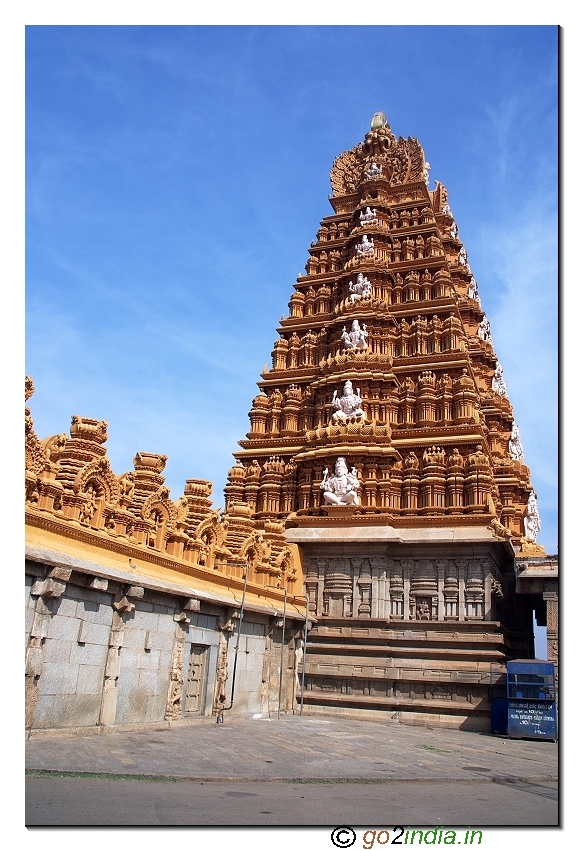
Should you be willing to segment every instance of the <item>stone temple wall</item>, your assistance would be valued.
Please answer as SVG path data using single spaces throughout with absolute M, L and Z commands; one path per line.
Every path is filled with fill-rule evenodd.
M 185 607 L 183 597 L 138 584 L 132 586 L 86 572 L 55 568 L 30 560 L 26 561 L 26 724 L 30 735 L 69 730 L 98 732 L 109 729 L 157 727 L 216 714 L 230 702 L 238 622 L 238 610 L 193 599 Z M 279 704 L 279 675 L 281 656 L 281 620 L 259 612 L 245 611 L 241 629 L 232 715 L 248 716 L 292 709 L 295 697 L 296 672 L 289 660 L 295 658 L 296 641 L 301 631 L 301 620 L 287 619 L 282 699 Z

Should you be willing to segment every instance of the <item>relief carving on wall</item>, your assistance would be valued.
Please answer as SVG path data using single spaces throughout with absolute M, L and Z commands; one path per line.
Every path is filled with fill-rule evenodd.
M 349 617 L 361 619 L 376 617 L 393 620 L 427 621 L 472 620 L 490 619 L 503 595 L 501 577 L 494 563 L 488 558 L 458 558 L 426 559 L 374 557 L 307 558 L 305 563 L 307 592 L 310 612 L 317 617 L 340 618 Z

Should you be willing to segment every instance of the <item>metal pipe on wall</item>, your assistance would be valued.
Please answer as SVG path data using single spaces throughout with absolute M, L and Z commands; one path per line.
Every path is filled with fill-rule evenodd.
M 286 615 L 287 593 L 287 585 L 284 589 L 284 608 L 283 613 L 282 636 L 282 641 L 280 661 L 280 674 L 279 685 L 278 706 L 277 719 L 281 718 L 280 717 L 283 676 L 284 650 L 285 646 L 285 635 Z
M 303 711 L 304 692 L 305 684 L 305 675 L 306 661 L 307 645 L 309 610 L 309 597 L 307 593 L 304 596 L 306 600 L 306 614 L 304 628 L 304 642 L 303 646 L 302 669 L 301 694 L 300 707 L 300 716 L 302 715 Z
M 246 566 L 244 584 L 241 605 L 239 611 L 239 620 L 233 665 L 231 697 L 229 706 L 221 708 L 217 715 L 217 724 L 224 722 L 223 714 L 224 712 L 232 709 L 234 700 L 236 671 L 242 624 L 243 620 L 245 599 L 249 569 L 249 565 Z

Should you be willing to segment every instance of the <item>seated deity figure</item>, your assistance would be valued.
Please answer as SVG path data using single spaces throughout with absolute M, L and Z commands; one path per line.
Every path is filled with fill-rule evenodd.
M 342 337 L 343 344 L 347 348 L 367 349 L 368 345 L 367 340 L 368 332 L 364 323 L 362 329 L 357 319 L 352 322 L 351 331 L 347 332 L 346 327 L 343 328 Z
M 365 175 L 369 178 L 373 178 L 380 177 L 382 173 L 382 167 L 375 162 L 373 162 L 369 169 L 365 171 Z
M 376 208 L 372 210 L 367 206 L 364 212 L 360 212 L 360 226 L 367 224 L 372 223 L 377 223 L 377 212 Z
M 349 473 L 346 461 L 344 457 L 339 457 L 336 462 L 335 467 L 335 475 L 331 477 L 328 476 L 328 468 L 324 469 L 323 479 L 319 487 L 322 489 L 324 501 L 329 504 L 342 505 L 359 505 L 360 503 L 357 491 L 360 487 L 355 466 Z
M 342 395 L 338 396 L 336 389 L 333 395 L 332 404 L 336 411 L 332 417 L 332 422 L 336 422 L 345 420 L 349 417 L 355 417 L 364 418 L 365 414 L 362 408 L 362 401 L 359 388 L 356 395 L 353 391 L 352 381 L 346 381 L 344 386 Z
M 374 253 L 374 242 L 373 238 L 369 239 L 365 233 L 362 238 L 362 242 L 356 245 L 356 250 L 359 255 L 369 255 Z
M 358 298 L 368 298 L 371 294 L 371 284 L 367 277 L 366 277 L 361 273 L 359 273 L 355 282 L 350 281 L 349 286 L 350 298 L 352 304 Z

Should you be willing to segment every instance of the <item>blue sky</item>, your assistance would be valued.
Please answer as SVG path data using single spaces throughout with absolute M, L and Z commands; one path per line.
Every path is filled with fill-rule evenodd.
M 26 368 L 37 388 L 30 405 L 39 437 L 67 430 L 73 413 L 109 421 L 108 451 L 117 475 L 131 468 L 136 450 L 168 454 L 167 481 L 177 499 L 188 477 L 210 478 L 218 507 L 233 452 L 248 430 L 248 413 L 260 371 L 269 358 L 278 325 L 321 218 L 331 213 L 329 173 L 334 157 L 363 139 L 375 111 L 384 110 L 396 135 L 418 137 L 432 166 L 431 179 L 443 182 L 489 319 L 543 518 L 539 541 L 552 553 L 557 552 L 557 403 L 558 385 L 557 292 L 557 28 L 549 26 L 29 26 L 26 35 Z

